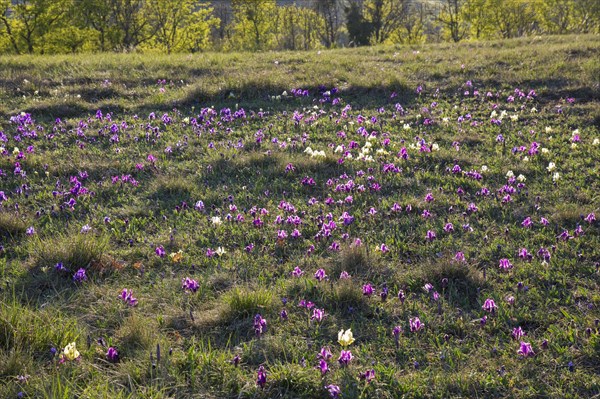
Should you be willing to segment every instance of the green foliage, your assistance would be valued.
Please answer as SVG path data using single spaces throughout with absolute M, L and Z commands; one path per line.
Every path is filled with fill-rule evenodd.
M 593 34 L 423 45 L 396 45 L 304 52 L 157 54 L 14 55 L 0 57 L 0 128 L 8 138 L 0 159 L 2 200 L 0 218 L 0 397 L 83 398 L 326 398 L 328 384 L 340 385 L 344 398 L 455 397 L 593 397 L 598 391 L 598 295 L 599 224 L 580 217 L 600 210 L 598 123 L 600 110 L 597 93 L 599 37 Z M 348 348 L 355 357 L 346 368 L 339 365 L 338 331 L 351 329 L 356 340 Z M 62 363 L 49 351 L 75 341 L 82 358 Z M 303 46 L 290 25 L 272 34 L 279 47 Z M 528 359 L 518 355 L 519 341 L 510 336 L 515 327 L 522 327 L 536 354 Z M 526 178 L 508 203 L 502 201 L 509 170 Z M 85 188 L 72 208 L 67 205 L 76 177 Z M 317 368 L 323 346 L 332 351 L 324 377 Z M 34 122 L 23 127 L 9 119 L 30 111 Z M 267 320 L 266 329 L 257 335 L 252 322 L 258 312 Z M 366 188 L 348 193 L 335 187 L 350 180 Z M 74 283 L 73 272 L 89 265 L 87 282 Z M 425 326 L 419 333 L 410 331 L 409 320 L 418 316 Z M 337 224 L 330 237 L 317 236 L 327 221 Z M 301 237 L 278 238 L 279 231 L 297 227 Z M 262 365 L 267 373 L 264 388 L 257 386 L 257 370 Z M 185 277 L 199 282 L 195 292 L 181 288 Z M 497 265 L 500 258 L 509 258 L 515 267 L 504 272 Z M 493 314 L 481 309 L 488 297 L 499 307 Z M 119 362 L 108 361 L 108 346 L 119 350 Z M 554 182 L 547 166 L 554 161 L 561 178 Z M 536 98 L 520 98 L 515 89 L 536 91 Z M 124 287 L 139 301 L 134 305 L 122 299 Z M 536 252 L 542 245 L 552 256 L 545 263 Z M 359 376 L 372 368 L 376 377 L 369 383 Z M 355 155 L 340 162 L 342 144 Z M 531 261 L 517 256 L 522 247 L 534 254 Z M 309 97 L 292 96 L 292 88 L 307 89 Z M 375 162 L 357 159 L 365 147 Z M 322 267 L 328 277 L 318 282 L 314 273 Z M 305 175 L 316 179 L 314 187 L 301 184 Z M 529 215 L 535 224 L 528 230 L 520 224 Z M 303 220 L 296 227 L 286 221 L 294 214 Z M 539 144 L 539 154 L 527 155 L 533 141 Z M 439 234 L 435 241 L 424 239 L 428 229 Z M 315 308 L 325 311 L 322 321 L 312 317 Z M 154 45 L 150 39 L 139 46 L 149 53 Z M 469 170 L 481 171 L 481 180 L 467 176 Z M 309 156 L 307 146 L 327 156 Z M 156 256 L 156 247 L 164 247 L 167 256 Z M 298 277 L 291 273 L 297 265 L 305 273 Z M 14 173 L 16 158 L 25 174 Z M 21 133 L 35 128 L 37 139 Z M 356 219 L 344 224 L 345 210 Z M 373 286 L 373 295 L 364 295 L 366 284 Z M 464 252 L 465 262 L 456 260 L 457 251 Z M 454 224 L 453 232 L 443 230 L 448 221 Z M 362 137 L 360 127 L 377 138 Z M 384 172 L 392 162 L 399 171 Z M 500 125 L 490 123 L 491 117 L 502 118 Z M 70 271 L 55 270 L 58 261 Z M 222 247 L 221 256 L 207 252 Z M 108 47 L 119 42 L 107 36 Z M 573 238 L 559 238 L 565 229 Z M 396 341 L 392 328 L 402 329 Z M 313 310 L 298 305 L 311 301 Z M 398 155 L 406 147 L 408 160 Z M 439 296 L 426 291 L 429 283 Z M 452 172 L 456 164 L 466 173 Z
M 593 0 L 531 0 L 441 0 L 437 1 L 379 0 L 322 0 L 298 4 L 280 4 L 274 0 L 238 0 L 214 3 L 196 0 L 36 0 L 0 0 L 0 53 L 37 54 L 120 51 L 135 51 L 170 54 L 180 52 L 191 53 L 209 50 L 232 51 L 300 50 L 387 43 L 419 44 L 428 41 L 454 41 L 520 37 L 534 34 L 600 33 L 600 4 Z

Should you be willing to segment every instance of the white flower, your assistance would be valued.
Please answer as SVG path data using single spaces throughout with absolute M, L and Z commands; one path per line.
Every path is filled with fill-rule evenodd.
M 339 145 L 338 145 L 335 150 L 334 152 L 337 153 L 343 152 L 344 150 L 343 146 Z
M 597 146 L 600 144 L 600 139 L 596 138 L 595 138 L 592 143 L 592 145 Z
M 448 123 L 449 122 L 449 118 L 447 117 L 445 117 L 441 120 L 445 123 Z
M 537 113 L 537 108 L 533 107 L 534 108 L 531 108 L 530 112 L 533 113 Z
M 580 134 L 580 133 L 579 129 L 575 129 L 572 133 L 572 136 L 574 136 L 578 134 Z
M 223 247 L 218 247 L 215 252 L 218 256 L 221 256 L 225 254 L 226 252 Z
M 548 167 L 546 169 L 550 172 L 551 172 L 556 169 L 556 166 L 554 162 L 549 162 Z
M 571 143 L 571 147 L 572 149 L 576 149 L 577 147 L 577 143 Z
M 313 151 L 311 148 L 312 147 L 307 147 L 304 151 L 304 153 L 312 155 Z
M 222 221 L 220 217 L 218 216 L 213 216 L 215 217 L 211 217 L 211 220 L 212 224 L 217 225 L 221 225 L 222 223 Z
M 525 162 L 529 162 L 529 160 L 528 156 L 525 156 L 522 161 Z
M 485 172 L 488 171 L 488 167 L 486 165 L 482 165 L 481 168 L 481 172 Z
M 514 177 L 514 172 L 511 170 L 510 170 L 506 173 L 506 177 L 509 178 Z
M 490 115 L 490 118 L 495 118 L 497 116 L 497 112 L 494 110 L 493 110 Z
M 545 132 L 548 133 L 552 133 L 553 129 L 553 128 L 548 126 L 545 128 Z
M 372 147 L 372 143 L 369 141 L 367 141 L 364 146 L 365 147 L 370 147 L 368 148 Z
M 15 155 L 19 154 L 20 151 L 18 147 L 14 147 L 13 151 L 13 155 Z
M 555 182 L 559 180 L 560 178 L 560 174 L 557 172 L 555 172 L 552 177 L 553 181 Z
M 439 151 L 439 145 L 437 143 L 433 143 L 432 146 L 432 150 L 435 151 Z
M 517 179 L 519 182 L 523 182 L 526 181 L 526 177 L 522 174 L 520 174 L 517 178 Z
M 544 147 L 544 148 L 541 149 L 541 153 L 543 154 L 547 154 L 549 153 L 549 149 Z
M 409 130 L 411 129 L 410 124 L 406 123 L 403 125 L 403 129 L 405 130 Z
M 518 114 L 515 114 L 510 116 L 511 121 L 518 121 L 519 117 Z

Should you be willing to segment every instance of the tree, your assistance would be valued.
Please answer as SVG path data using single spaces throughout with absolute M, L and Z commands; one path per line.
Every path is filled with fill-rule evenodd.
M 337 41 L 339 28 L 342 24 L 342 21 L 340 17 L 341 6 L 339 0 L 317 0 L 314 6 L 316 11 L 321 15 L 325 23 L 325 28 L 321 33 L 321 38 L 326 47 L 330 48 L 335 45 Z
M 68 0 L 13 0 L 11 5 L 9 0 L 8 7 L 4 1 L 4 16 L 1 17 L 6 34 L 10 36 L 13 47 L 17 53 L 21 53 L 21 44 L 22 42 L 28 53 L 32 54 L 38 49 L 44 36 L 53 28 L 60 23 L 67 10 L 70 9 Z
M 351 42 L 352 45 L 361 46 L 368 45 L 372 31 L 372 27 L 366 19 L 360 4 L 356 2 L 352 2 L 349 7 L 347 7 L 345 11 L 346 15 L 346 25 Z
M 114 36 L 114 18 L 112 12 L 111 4 L 109 0 L 74 0 L 74 7 L 78 14 L 78 18 L 81 22 L 83 26 L 96 32 L 99 50 L 104 51 L 108 50 L 111 37 Z
M 261 50 L 267 48 L 273 34 L 273 18 L 276 17 L 276 5 L 275 0 L 232 0 L 233 14 L 233 36 L 231 40 L 234 48 L 241 49 Z
M 463 8 L 464 19 L 468 25 L 471 37 L 478 39 L 489 37 L 493 34 L 494 29 L 490 19 L 490 12 L 488 0 L 467 0 Z
M 6 38 L 10 44 L 15 53 L 18 54 L 21 52 L 17 39 L 16 31 L 18 29 L 15 23 L 14 19 L 10 18 L 12 11 L 10 8 L 11 2 L 10 0 L 0 0 L 0 37 Z
M 122 50 L 130 50 L 150 39 L 154 34 L 151 28 L 149 19 L 145 17 L 144 13 L 146 12 L 144 0 L 108 0 L 114 25 L 117 30 L 117 45 Z
M 151 30 L 154 34 L 152 40 L 160 49 L 164 50 L 169 54 L 174 51 L 178 51 L 185 50 L 194 52 L 202 49 L 206 47 L 211 27 L 219 22 L 212 15 L 212 9 L 204 6 L 197 6 L 195 0 L 148 0 L 147 5 L 147 16 Z
M 390 37 L 392 33 L 400 28 L 407 15 L 408 7 L 408 3 L 404 0 L 366 0 L 364 3 L 364 10 L 365 17 L 371 28 L 372 39 L 374 43 L 383 43 Z
M 449 33 L 450 37 L 454 42 L 458 42 L 464 38 L 467 32 L 465 22 L 463 17 L 462 8 L 464 4 L 464 0 L 443 0 L 441 4 L 441 9 L 437 19 Z
M 600 2 L 596 0 L 573 0 L 574 16 L 573 18 L 574 22 L 574 28 L 577 32 L 586 33 L 600 33 Z
M 519 37 L 531 33 L 536 29 L 538 22 L 538 16 L 536 10 L 536 1 L 534 0 L 527 2 L 520 0 L 489 0 L 490 19 L 496 31 L 503 38 L 508 38 Z

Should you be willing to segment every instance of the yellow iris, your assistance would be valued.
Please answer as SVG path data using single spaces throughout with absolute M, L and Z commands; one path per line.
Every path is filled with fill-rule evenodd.
M 178 263 L 182 260 L 183 256 L 183 251 L 181 250 L 177 251 L 179 252 L 173 253 L 172 253 L 169 255 L 173 263 Z
M 76 348 L 76 344 L 77 343 L 74 342 L 70 343 L 65 347 L 63 351 L 63 355 L 66 359 L 71 361 L 74 360 L 80 356 L 79 352 Z
M 338 332 L 338 341 L 340 345 L 344 347 L 348 346 L 354 342 L 355 340 L 352 333 L 351 329 L 349 329 L 344 332 L 344 330 L 343 329 Z

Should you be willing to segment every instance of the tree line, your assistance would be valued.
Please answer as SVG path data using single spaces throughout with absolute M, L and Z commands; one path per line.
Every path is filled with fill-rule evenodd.
M 579 33 L 600 33 L 600 1 L 596 0 L 301 0 L 295 1 L 257 0 L 206 1 L 190 0 L 0 0 L 0 53 L 39 54 L 115 51 L 172 52 L 226 51 L 303 50 L 344 46 L 358 46 L 385 43 L 413 43 L 511 38 L 528 35 Z

